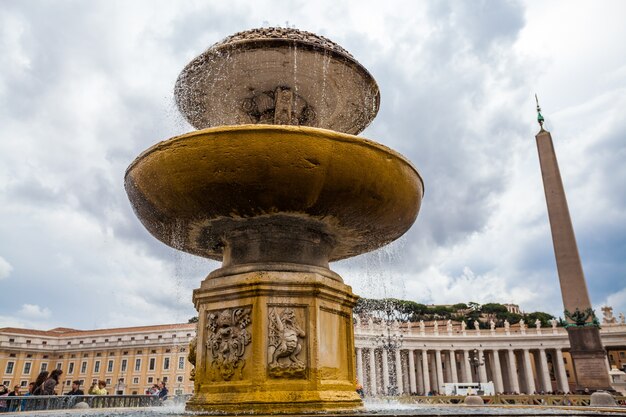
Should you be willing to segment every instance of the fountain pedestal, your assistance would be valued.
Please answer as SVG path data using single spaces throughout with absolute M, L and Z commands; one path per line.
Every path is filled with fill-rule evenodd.
M 350 287 L 326 274 L 315 272 L 290 271 L 290 264 L 282 264 L 282 271 L 256 271 L 221 277 L 208 277 L 194 293 L 193 298 L 199 314 L 198 341 L 196 358 L 195 395 L 187 405 L 187 409 L 200 411 L 245 412 L 252 409 L 256 413 L 308 412 L 330 409 L 353 409 L 361 405 L 361 399 L 355 391 L 355 367 L 352 310 L 357 298 L 353 295 Z M 266 269 L 279 266 L 266 265 Z

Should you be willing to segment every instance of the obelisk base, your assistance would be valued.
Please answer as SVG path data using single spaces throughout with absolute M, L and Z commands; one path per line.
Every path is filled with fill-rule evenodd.
M 610 383 L 607 365 L 606 353 L 602 345 L 598 328 L 594 326 L 573 326 L 567 328 L 570 344 L 570 354 L 572 358 L 576 381 L 576 392 L 583 392 L 587 389 L 592 392 L 600 390 L 611 391 L 613 390 Z
M 209 276 L 194 293 L 193 300 L 199 312 L 196 358 L 195 394 L 187 404 L 187 410 L 244 414 L 267 414 L 319 412 L 325 410 L 356 410 L 363 404 L 355 389 L 355 366 L 352 310 L 357 298 L 335 273 L 318 273 L 315 268 L 303 273 L 301 264 L 289 272 L 289 265 L 283 264 L 274 271 L 255 271 L 226 276 Z

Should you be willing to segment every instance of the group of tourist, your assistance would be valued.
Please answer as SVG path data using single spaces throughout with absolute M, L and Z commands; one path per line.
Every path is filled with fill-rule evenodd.
M 150 388 L 146 391 L 146 395 L 149 395 L 156 396 L 161 400 L 163 401 L 167 399 L 168 394 L 168 390 L 165 382 L 160 382 L 159 384 L 155 384 Z

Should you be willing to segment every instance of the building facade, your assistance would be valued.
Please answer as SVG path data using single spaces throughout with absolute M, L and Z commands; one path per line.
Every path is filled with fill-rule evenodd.
M 372 323 L 362 323 L 356 322 L 355 329 L 356 361 L 358 378 L 367 393 L 373 395 L 393 393 L 425 395 L 429 392 L 444 393 L 444 383 L 479 382 L 493 382 L 496 393 L 574 392 L 575 376 L 569 351 L 570 347 L 567 331 L 560 327 L 519 327 L 484 329 L 467 329 L 456 323 L 420 327 L 417 323 L 396 324 L 389 326 Z M 609 369 L 609 364 L 621 368 L 626 362 L 626 324 L 603 325 L 600 331 L 601 337 L 608 354 L 605 366 Z
M 0 328 L 0 381 L 7 386 L 19 385 L 25 387 L 36 379 L 40 371 L 57 369 L 63 370 L 61 385 L 57 390 L 59 394 L 70 391 L 73 379 L 83 381 L 82 389 L 86 392 L 93 381 L 105 380 L 109 394 L 142 394 L 155 383 L 165 381 L 171 394 L 187 394 L 193 392 L 193 383 L 190 379 L 191 365 L 187 359 L 190 341 L 195 335 L 195 324 L 173 324 L 166 325 L 120 328 L 83 331 L 65 328 L 58 328 L 47 331 L 13 328 Z
M 493 382 L 496 392 L 522 393 L 574 391 L 575 377 L 569 353 L 569 339 L 565 329 L 558 327 L 517 327 L 486 329 L 464 329 L 457 323 L 421 326 L 417 323 L 383 325 L 356 321 L 355 326 L 356 363 L 358 379 L 368 395 L 444 393 L 443 384 L 453 382 Z M 155 383 L 165 380 L 172 394 L 192 394 L 194 387 L 190 375 L 192 367 L 188 361 L 189 343 L 196 335 L 196 324 L 163 325 L 82 331 L 62 328 L 46 331 L 12 328 L 0 328 L 0 380 L 7 386 L 19 385 L 26 387 L 42 370 L 63 369 L 61 393 L 69 391 L 73 380 L 81 380 L 85 391 L 94 380 L 105 380 L 110 394 L 142 394 Z M 607 354 L 607 366 L 623 369 L 626 365 L 626 323 L 603 324 L 600 332 Z

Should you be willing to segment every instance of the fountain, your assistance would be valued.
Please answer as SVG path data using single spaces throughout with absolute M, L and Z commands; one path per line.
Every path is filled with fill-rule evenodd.
M 423 181 L 413 165 L 400 154 L 375 142 L 355 136 L 374 119 L 379 107 L 379 90 L 372 76 L 342 47 L 319 35 L 288 28 L 264 28 L 237 33 L 209 48 L 185 67 L 175 85 L 177 106 L 189 123 L 199 130 L 158 143 L 141 154 L 126 170 L 125 187 L 137 216 L 152 235 L 173 248 L 223 262 L 221 268 L 211 272 L 192 295 L 199 317 L 195 363 L 195 394 L 187 404 L 187 410 L 257 413 L 291 413 L 359 409 L 363 405 L 355 390 L 355 367 L 352 310 L 357 298 L 339 275 L 329 269 L 329 263 L 377 249 L 400 237 L 415 221 L 423 194 Z

